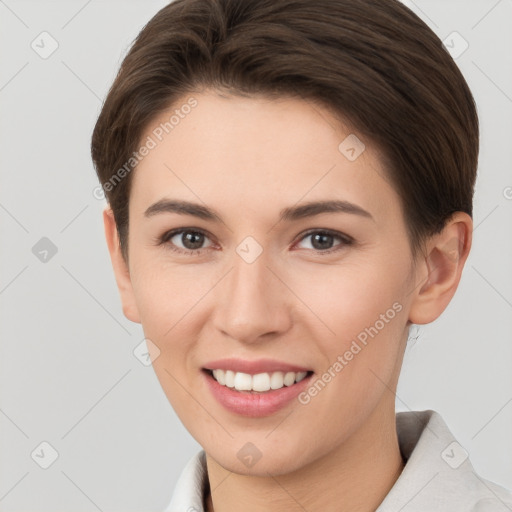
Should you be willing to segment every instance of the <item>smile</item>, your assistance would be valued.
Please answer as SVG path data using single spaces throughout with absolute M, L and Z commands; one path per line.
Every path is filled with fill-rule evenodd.
M 305 390 L 312 380 L 314 372 L 306 367 L 272 359 L 248 360 L 232 358 L 207 362 L 201 369 L 205 384 L 212 398 L 227 411 L 236 415 L 255 418 L 260 417 L 270 416 L 295 403 L 298 395 Z
M 249 391 L 261 393 L 273 390 L 278 390 L 284 387 L 288 387 L 303 380 L 310 372 L 305 371 L 295 372 L 287 371 L 289 372 L 279 371 L 258 373 L 254 375 L 242 372 L 236 372 L 232 370 L 215 369 L 213 370 L 208 370 L 212 376 L 220 385 L 240 391 Z

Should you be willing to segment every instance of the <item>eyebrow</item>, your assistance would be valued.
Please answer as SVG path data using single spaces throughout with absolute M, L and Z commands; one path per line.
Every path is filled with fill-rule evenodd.
M 308 217 L 315 216 L 324 213 L 345 213 L 357 215 L 374 220 L 372 215 L 367 211 L 355 204 L 344 200 L 328 200 L 324 201 L 309 202 L 298 206 L 287 207 L 281 210 L 279 214 L 279 221 L 293 221 Z M 177 200 L 161 199 L 146 209 L 144 216 L 148 218 L 161 213 L 174 213 L 194 216 L 204 220 L 223 222 L 222 218 L 213 210 L 200 204 L 186 201 Z

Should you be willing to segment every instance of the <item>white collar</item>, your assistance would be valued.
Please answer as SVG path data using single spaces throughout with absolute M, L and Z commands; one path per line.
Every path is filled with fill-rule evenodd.
M 375 512 L 512 512 L 512 493 L 505 489 L 489 481 L 483 479 L 476 474 L 464 449 L 456 440 L 439 414 L 433 410 L 401 412 L 396 414 L 396 421 L 399 444 L 402 455 L 407 462 L 400 476 Z M 205 453 L 202 449 L 185 466 L 175 487 L 171 502 L 164 512 L 204 512 L 203 498 L 208 485 Z

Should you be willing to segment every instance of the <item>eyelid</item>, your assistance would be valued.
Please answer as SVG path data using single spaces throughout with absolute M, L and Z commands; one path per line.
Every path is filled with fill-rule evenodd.
M 338 231 L 326 228 L 311 228 L 302 233 L 297 236 L 298 241 L 293 244 L 294 246 L 302 241 L 309 236 L 320 233 L 321 234 L 325 234 L 334 238 L 338 238 L 341 242 L 328 249 L 323 250 L 309 249 L 305 249 L 309 252 L 311 252 L 315 255 L 324 256 L 341 251 L 345 248 L 354 244 L 355 240 L 350 236 Z
M 185 232 L 190 232 L 199 233 L 209 238 L 212 238 L 209 233 L 205 230 L 200 228 L 192 227 L 188 227 L 184 227 L 176 228 L 165 232 L 161 237 L 157 237 L 157 239 L 160 243 L 164 243 L 177 234 Z
M 216 245 L 213 238 L 207 231 L 201 228 L 191 227 L 180 227 L 165 232 L 161 237 L 157 237 L 157 245 L 168 245 L 171 250 L 178 253 L 193 255 L 199 255 L 204 251 L 211 248 L 211 246 L 197 249 L 183 249 L 170 244 L 169 240 L 178 234 L 186 232 L 192 232 L 201 234 L 208 238 L 212 241 L 212 246 Z M 340 239 L 342 243 L 336 245 L 332 248 L 323 250 L 308 249 L 320 255 L 338 251 L 345 246 L 352 245 L 355 241 L 352 237 L 341 232 L 326 228 L 311 228 L 296 236 L 297 241 L 293 243 L 292 247 L 299 243 L 308 236 L 319 233 L 325 234 Z
M 327 234 L 327 235 L 339 238 L 346 243 L 354 243 L 355 240 L 350 236 L 344 233 L 334 230 L 326 228 L 310 228 L 304 232 L 300 233 L 297 237 L 299 241 L 300 241 L 307 236 L 318 233 Z

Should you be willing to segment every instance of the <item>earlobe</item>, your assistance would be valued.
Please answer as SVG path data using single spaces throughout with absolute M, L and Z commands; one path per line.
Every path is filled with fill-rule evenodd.
M 456 212 L 447 223 L 441 232 L 431 237 L 427 243 L 426 253 L 417 264 L 417 281 L 409 316 L 410 323 L 419 324 L 427 324 L 438 318 L 448 305 L 456 291 L 460 281 L 462 271 L 471 247 L 473 226 L 471 217 L 467 214 L 462 212 Z
M 103 212 L 104 227 L 106 240 L 121 300 L 124 315 L 131 321 L 136 323 L 140 323 L 140 318 L 136 303 L 128 265 L 123 256 L 120 245 L 118 233 L 112 209 L 107 205 Z

